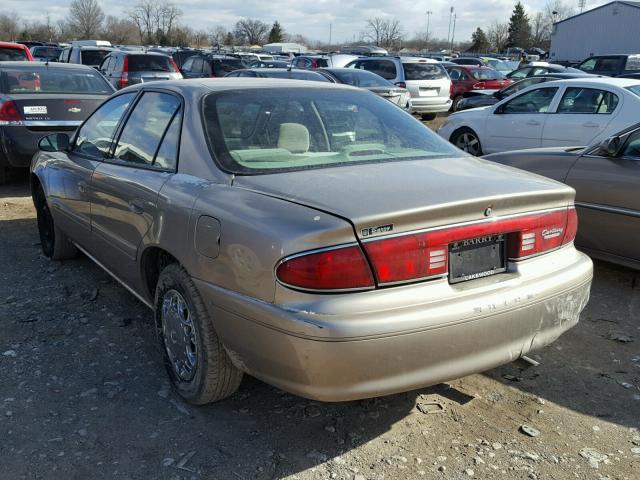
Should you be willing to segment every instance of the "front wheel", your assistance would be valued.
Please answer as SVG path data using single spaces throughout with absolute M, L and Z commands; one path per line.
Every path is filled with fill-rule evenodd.
M 239 387 L 243 373 L 233 365 L 214 329 L 212 320 L 196 287 L 188 273 L 178 264 L 169 264 L 161 273 L 157 284 L 155 298 L 155 315 L 159 338 L 167 371 L 176 390 L 184 399 L 193 404 L 200 405 L 221 400 L 233 394 Z
M 47 257 L 52 260 L 62 260 L 72 258 L 77 255 L 77 250 L 66 235 L 56 226 L 52 216 L 42 188 L 39 187 L 34 194 L 34 203 L 36 208 L 38 229 L 42 252 Z
M 472 130 L 468 128 L 461 128 L 453 133 L 449 141 L 462 150 L 472 155 L 477 156 L 483 155 L 480 141 L 476 133 Z
M 455 112 L 459 110 L 460 104 L 462 102 L 463 98 L 462 96 L 457 96 L 453 99 L 452 104 L 450 111 L 453 112 Z

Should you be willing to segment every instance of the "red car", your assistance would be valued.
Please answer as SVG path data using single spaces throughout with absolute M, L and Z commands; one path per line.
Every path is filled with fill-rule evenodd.
M 26 46 L 21 44 L 4 42 L 0 42 L 0 61 L 34 61 L 30 51 Z
M 455 112 L 465 93 L 474 90 L 498 90 L 514 82 L 506 78 L 501 72 L 489 67 L 466 65 L 446 66 L 452 81 L 451 99 L 453 100 L 451 110 Z

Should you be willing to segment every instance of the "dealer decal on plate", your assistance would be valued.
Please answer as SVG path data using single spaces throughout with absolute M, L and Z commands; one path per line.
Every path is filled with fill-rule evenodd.
M 30 115 L 39 114 L 47 114 L 47 106 L 26 106 L 22 109 L 24 110 L 24 114 L 32 114 Z

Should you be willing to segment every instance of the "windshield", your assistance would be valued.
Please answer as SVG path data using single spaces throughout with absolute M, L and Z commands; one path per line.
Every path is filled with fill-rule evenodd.
M 99 94 L 110 95 L 113 91 L 109 84 L 97 72 L 88 70 L 77 70 L 49 68 L 42 64 L 42 67 L 18 68 L 4 68 L 0 70 L 0 82 L 2 93 L 17 94 L 34 93 L 38 94 L 61 93 Z
M 0 47 L 0 61 L 27 61 L 29 60 L 26 53 L 23 49 L 13 48 Z
M 504 71 L 508 72 L 512 70 L 507 63 L 501 60 L 495 59 L 488 59 L 487 62 L 491 67 L 499 71 Z
M 82 64 L 92 66 L 99 66 L 102 62 L 103 58 L 110 53 L 110 50 L 81 50 L 81 58 Z
M 489 69 L 480 69 L 476 70 L 470 70 L 469 72 L 474 79 L 479 80 L 501 80 L 505 78 L 503 74 L 497 70 Z
M 128 55 L 128 71 L 143 71 L 147 72 L 151 71 L 170 72 L 174 72 L 170 57 L 162 55 Z
M 375 87 L 386 87 L 393 86 L 392 83 L 376 74 L 362 70 L 349 69 L 344 71 L 329 71 L 342 82 L 346 84 L 362 88 Z
M 446 78 L 447 74 L 445 70 L 441 65 L 434 63 L 414 63 L 403 63 L 405 74 L 405 80 L 430 80 Z
M 460 151 L 393 104 L 367 92 L 337 89 L 303 88 L 263 88 L 240 91 L 229 91 L 205 96 L 203 116 L 208 142 L 217 159 L 225 170 L 241 174 L 251 174 L 324 167 L 366 162 L 385 162 L 461 155 Z

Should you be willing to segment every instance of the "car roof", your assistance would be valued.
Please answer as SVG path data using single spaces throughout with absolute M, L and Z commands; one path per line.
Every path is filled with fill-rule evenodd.
M 631 86 L 639 85 L 639 79 L 618 78 L 610 77 L 599 77 L 596 76 L 585 78 L 580 77 L 572 79 L 564 79 L 553 81 L 557 84 L 573 84 L 578 83 L 588 85 L 592 84 L 595 85 L 608 85 L 623 88 Z
M 28 46 L 19 43 L 9 42 L 0 42 L 0 47 L 3 48 L 11 48 L 20 49 L 22 50 L 27 49 L 28 51 Z
M 456 64 L 456 68 L 461 68 L 467 70 L 496 70 L 492 68 L 492 67 L 484 65 L 462 65 Z
M 141 89 L 155 89 L 159 88 L 172 90 L 177 92 L 192 93 L 199 90 L 203 92 L 217 92 L 262 89 L 266 88 L 275 89 L 309 88 L 320 89 L 326 88 L 356 91 L 362 90 L 349 85 L 324 82 L 289 79 L 275 79 L 267 77 L 254 77 L 250 78 L 236 77 L 223 77 L 221 78 L 191 79 L 169 80 L 158 82 L 151 82 L 139 84 L 129 87 L 121 91 L 129 91 Z M 276 69 L 254 69 L 259 72 L 278 70 Z M 293 70 L 297 73 L 305 70 Z M 280 69 L 286 71 L 289 69 Z
M 0 62 L 0 69 L 7 68 L 19 68 L 27 70 L 33 68 L 44 68 L 62 70 L 85 70 L 95 72 L 96 70 L 92 67 L 87 65 L 79 64 L 55 62 L 46 63 L 42 62 L 9 61 L 8 61 Z

